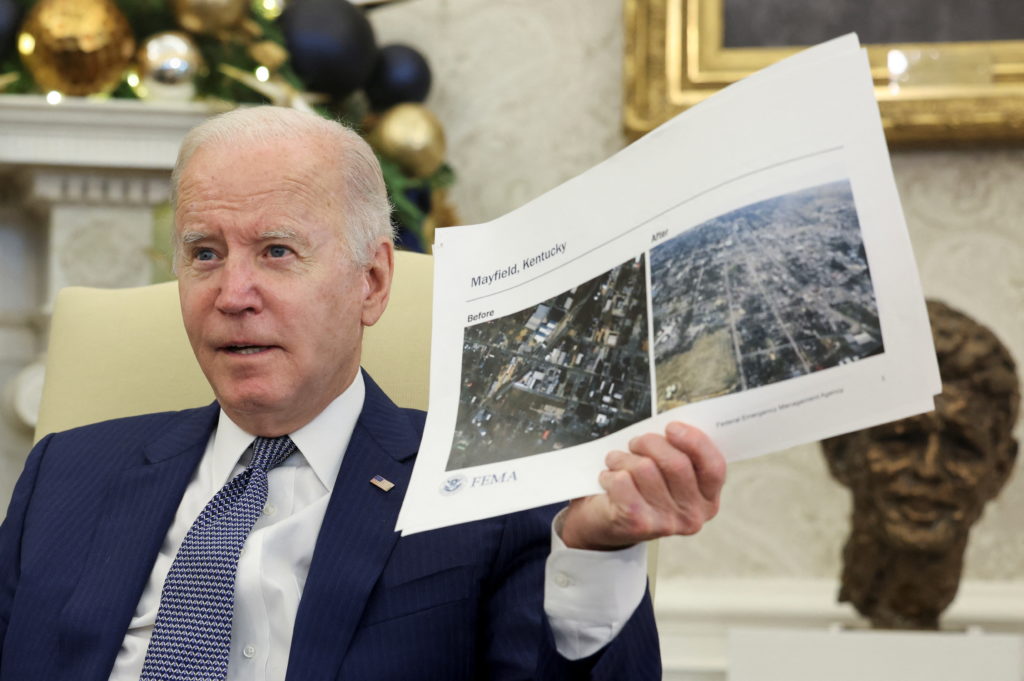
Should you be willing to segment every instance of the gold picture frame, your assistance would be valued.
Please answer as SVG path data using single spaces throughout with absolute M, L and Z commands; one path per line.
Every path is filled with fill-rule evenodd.
M 866 45 L 889 143 L 904 145 L 928 145 L 990 141 L 1024 141 L 1024 39 L 983 42 L 897 43 Z M 724 0 L 624 0 L 626 42 L 625 67 L 626 96 L 624 122 L 627 135 L 633 140 L 725 86 L 797 51 L 799 47 L 759 48 L 729 48 L 724 46 Z M 889 67 L 890 54 L 897 51 L 905 55 L 926 55 L 933 68 L 920 70 L 925 76 L 901 82 L 893 77 Z

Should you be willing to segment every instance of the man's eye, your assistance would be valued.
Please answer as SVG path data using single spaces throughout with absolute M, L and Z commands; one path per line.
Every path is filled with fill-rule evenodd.
M 946 431 L 943 435 L 943 442 L 948 448 L 953 456 L 958 460 L 962 462 L 984 461 L 987 457 L 985 449 L 977 443 L 974 442 L 964 434 L 954 431 Z
M 284 257 L 289 254 L 292 250 L 287 247 L 279 245 L 273 245 L 268 248 L 268 254 L 273 258 L 280 258 Z
M 209 261 L 215 259 L 215 254 L 212 249 L 204 248 L 199 248 L 194 253 L 194 259 L 201 261 Z

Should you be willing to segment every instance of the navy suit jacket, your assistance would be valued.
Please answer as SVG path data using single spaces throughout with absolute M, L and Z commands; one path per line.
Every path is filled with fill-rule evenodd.
M 372 680 L 557 679 L 587 678 L 629 680 L 661 679 L 658 642 L 648 597 L 617 638 L 596 656 L 570 664 L 557 654 L 542 606 L 544 562 L 549 551 L 551 508 L 538 509 L 401 538 L 393 529 L 422 434 L 423 412 L 397 408 L 367 376 L 366 398 L 327 508 L 297 614 L 287 676 L 288 681 Z M 106 680 L 185 489 L 202 456 L 220 409 L 216 403 L 205 408 L 120 419 L 47 436 L 31 451 L 0 532 L 0 681 Z M 368 482 L 377 473 L 397 484 L 386 493 Z

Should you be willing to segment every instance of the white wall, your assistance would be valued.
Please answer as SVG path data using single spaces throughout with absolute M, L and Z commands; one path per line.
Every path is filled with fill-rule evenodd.
M 459 178 L 453 196 L 465 224 L 485 221 L 509 211 L 610 156 L 624 144 L 621 129 L 622 36 L 620 0 L 415 0 L 384 6 L 370 13 L 379 44 L 406 43 L 422 51 L 434 71 L 434 85 L 427 103 L 445 124 L 451 160 Z

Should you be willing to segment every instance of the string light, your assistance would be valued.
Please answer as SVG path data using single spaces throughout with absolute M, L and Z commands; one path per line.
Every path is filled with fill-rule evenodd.
M 28 33 L 21 33 L 18 38 L 17 44 L 19 53 L 26 56 L 30 55 L 34 52 L 36 43 L 34 36 Z

